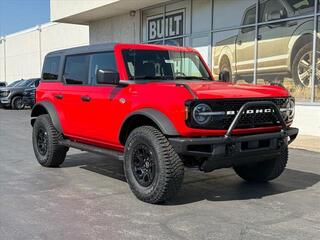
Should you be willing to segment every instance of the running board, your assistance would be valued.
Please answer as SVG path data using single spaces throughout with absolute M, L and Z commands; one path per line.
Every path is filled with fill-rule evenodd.
M 94 153 L 111 157 L 121 161 L 123 161 L 124 157 L 122 152 L 114 150 L 111 150 L 95 146 L 77 142 L 69 140 L 61 140 L 60 139 L 59 144 L 67 147 L 75 148 L 80 150 Z

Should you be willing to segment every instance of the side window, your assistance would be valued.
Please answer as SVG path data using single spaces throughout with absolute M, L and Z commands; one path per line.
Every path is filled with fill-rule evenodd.
M 262 22 L 265 22 L 279 19 L 283 18 L 287 16 L 287 11 L 279 0 L 268 0 L 270 1 L 266 2 L 262 17 Z
M 48 81 L 52 80 L 56 80 L 58 79 L 59 67 L 60 61 L 60 57 L 58 56 L 54 56 L 56 57 L 47 57 L 44 62 L 43 68 L 42 79 L 44 80 L 48 80 Z
M 114 52 L 108 52 L 104 53 L 98 53 L 91 55 L 90 68 L 90 75 L 89 73 L 90 83 L 93 84 L 97 84 L 97 71 L 100 70 L 112 70 L 116 71 L 117 69 L 115 61 Z
M 84 85 L 88 84 L 88 80 L 89 66 L 90 55 L 75 55 L 73 56 L 68 56 L 66 57 L 65 66 L 64 70 L 63 77 L 67 85 L 68 84 Z
M 250 9 L 246 12 L 243 22 L 243 25 L 248 25 L 255 24 L 256 20 L 256 7 L 254 7 Z M 242 27 L 241 32 L 244 33 L 250 32 L 255 30 L 255 27 L 249 27 L 245 28 L 243 28 Z
M 256 7 L 254 7 L 248 10 L 247 11 L 244 18 L 243 25 L 248 25 L 255 24 L 256 18 Z

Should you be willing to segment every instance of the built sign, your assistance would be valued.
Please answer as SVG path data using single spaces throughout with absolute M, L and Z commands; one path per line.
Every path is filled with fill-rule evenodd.
M 184 11 L 174 11 L 176 12 L 166 13 L 165 17 L 164 19 L 163 14 L 155 16 L 150 17 L 147 19 L 148 33 L 148 41 L 159 40 L 164 38 L 169 38 L 182 36 L 184 31 Z

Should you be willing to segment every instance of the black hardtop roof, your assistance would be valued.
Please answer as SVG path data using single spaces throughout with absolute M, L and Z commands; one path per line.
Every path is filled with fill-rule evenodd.
M 109 51 L 113 51 L 116 44 L 117 43 L 108 43 L 106 44 L 99 44 L 89 45 L 71 48 L 54 51 L 47 54 L 47 56 L 58 55 L 70 55 L 79 54 L 96 52 Z

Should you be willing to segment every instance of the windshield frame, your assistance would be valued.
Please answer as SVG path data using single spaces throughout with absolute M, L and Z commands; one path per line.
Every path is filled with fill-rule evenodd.
M 115 47 L 115 53 L 117 57 L 118 61 L 118 68 L 121 69 L 120 74 L 120 78 L 123 80 L 127 80 L 131 82 L 135 82 L 140 83 L 138 82 L 155 81 L 161 81 L 165 82 L 172 81 L 213 81 L 215 80 L 210 69 L 202 57 L 199 52 L 194 49 L 190 48 L 172 46 L 160 45 L 154 45 L 150 44 L 146 45 L 140 44 L 120 44 Z M 137 51 L 141 50 L 160 51 L 169 51 L 186 53 L 195 54 L 202 66 L 204 70 L 208 76 L 208 78 L 204 77 L 199 80 L 196 76 L 192 79 L 184 79 L 183 77 L 166 79 L 166 78 L 161 79 L 160 77 L 156 77 L 156 79 L 149 78 L 143 79 L 134 79 L 136 78 L 131 79 L 127 67 L 128 64 L 125 62 L 125 58 L 123 52 L 125 50 L 133 50 Z

